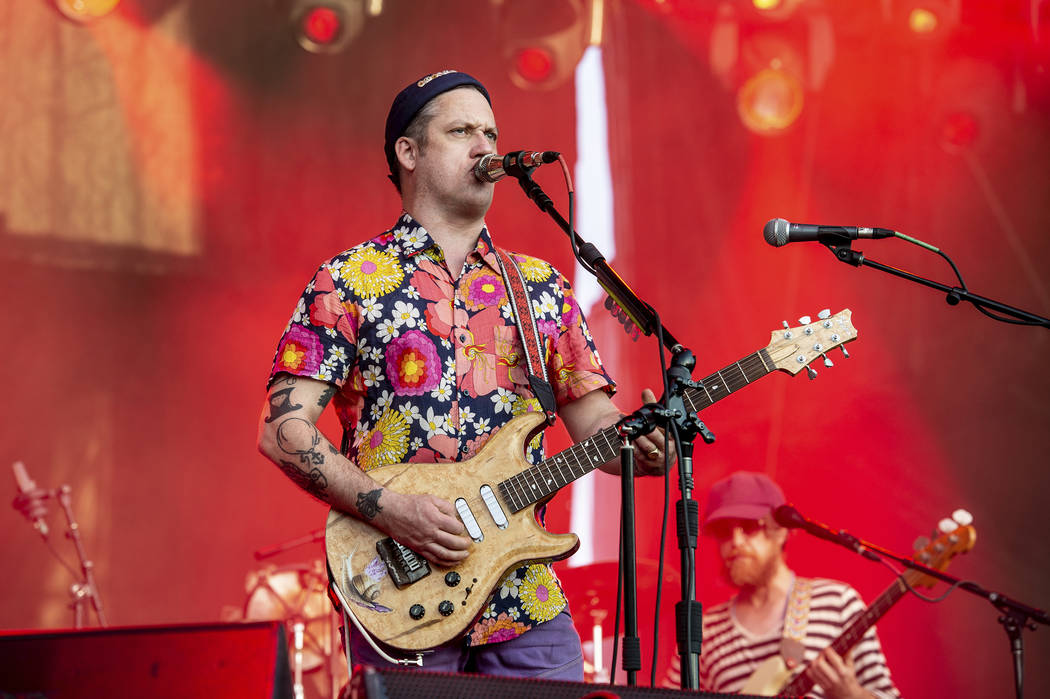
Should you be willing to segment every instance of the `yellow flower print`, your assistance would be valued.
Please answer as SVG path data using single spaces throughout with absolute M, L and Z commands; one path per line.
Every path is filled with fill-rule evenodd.
M 341 268 L 339 274 L 351 289 L 366 298 L 376 298 L 397 289 L 403 281 L 404 273 L 394 256 L 371 247 L 365 247 L 351 254 Z
M 517 255 L 515 258 L 523 274 L 529 281 L 536 282 L 546 281 L 551 275 L 553 270 L 549 264 L 539 259 L 524 255 Z
M 365 471 L 384 465 L 399 463 L 403 460 L 408 450 L 409 425 L 403 415 L 398 411 L 386 410 L 373 429 L 365 434 L 358 447 L 357 463 Z
M 537 622 L 544 622 L 555 618 L 564 608 L 566 604 L 565 598 L 556 580 L 547 566 L 542 564 L 537 564 L 529 567 L 528 572 L 519 589 L 519 603 L 527 615 Z

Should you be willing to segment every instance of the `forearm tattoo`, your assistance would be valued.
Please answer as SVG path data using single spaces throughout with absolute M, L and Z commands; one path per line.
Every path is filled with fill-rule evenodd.
M 290 461 L 280 460 L 279 463 L 283 472 L 300 487 L 310 494 L 319 499 L 324 500 L 324 495 L 328 486 L 327 477 L 316 467 L 306 471 Z
M 378 488 L 366 493 L 359 493 L 357 497 L 356 504 L 359 513 L 364 520 L 372 520 L 384 509 L 377 503 L 383 492 L 383 488 Z
M 282 470 L 295 482 L 310 494 L 323 500 L 328 486 L 327 478 L 318 467 L 325 463 L 325 456 L 317 449 L 323 439 L 316 427 L 307 420 L 300 418 L 289 418 L 279 425 L 276 435 L 277 445 L 284 453 L 297 458 L 298 463 L 282 459 L 279 460 Z M 307 441 L 308 448 L 303 449 L 302 441 Z
M 302 408 L 301 404 L 292 403 L 291 394 L 294 389 L 293 385 L 287 388 L 271 392 L 268 397 L 270 406 L 270 413 L 269 417 L 265 418 L 263 422 L 270 423 L 279 417 L 288 413 Z M 294 379 L 289 379 L 287 383 L 294 384 Z

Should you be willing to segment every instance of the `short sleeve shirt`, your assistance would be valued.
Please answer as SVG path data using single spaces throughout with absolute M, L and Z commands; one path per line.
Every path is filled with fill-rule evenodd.
M 457 280 L 450 272 L 441 249 L 422 226 L 405 212 L 393 228 L 322 263 L 302 295 L 277 348 L 270 379 L 282 372 L 332 383 L 338 388 L 332 402 L 343 428 L 354 430 L 348 456 L 365 471 L 393 463 L 462 461 L 474 455 L 512 416 L 541 409 L 528 383 L 524 353 L 489 233 L 484 227 Z M 597 389 L 614 391 L 567 279 L 544 260 L 512 252 L 525 278 L 550 381 L 559 407 Z M 467 638 L 468 646 L 510 639 L 559 614 L 567 602 L 549 565 L 528 565 L 509 573 Z M 535 465 L 543 460 L 542 432 L 526 448 L 527 461 Z

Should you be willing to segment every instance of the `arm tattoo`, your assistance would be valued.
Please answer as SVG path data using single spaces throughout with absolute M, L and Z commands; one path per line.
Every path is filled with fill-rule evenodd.
M 364 520 L 373 520 L 383 509 L 378 503 L 379 499 L 383 492 L 383 488 L 379 488 L 366 493 L 359 493 L 356 502 L 356 506 L 361 516 Z
M 292 386 L 278 391 L 272 391 L 268 396 L 270 407 L 270 416 L 264 419 L 264 422 L 271 423 L 279 417 L 285 414 L 302 408 L 302 405 L 293 403 L 291 399 Z M 294 381 L 289 382 L 294 384 Z
M 312 465 L 317 466 L 325 463 L 325 457 L 317 448 L 322 440 L 322 436 L 315 426 L 305 419 L 294 417 L 286 420 L 278 426 L 276 437 L 277 445 L 284 453 L 298 457 L 300 463 L 304 465 Z M 308 449 L 301 449 L 299 444 L 295 442 L 296 433 L 308 434 L 310 442 Z
M 279 463 L 283 472 L 294 482 L 300 487 L 310 494 L 319 499 L 324 500 L 324 494 L 328 486 L 327 478 L 324 475 L 318 468 L 314 467 L 306 471 L 290 461 L 280 460 Z
M 318 407 L 325 408 L 336 392 L 336 386 L 328 385 L 319 397 L 317 403 Z

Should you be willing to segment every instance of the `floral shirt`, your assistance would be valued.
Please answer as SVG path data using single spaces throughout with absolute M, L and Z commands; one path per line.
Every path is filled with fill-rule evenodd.
M 470 457 L 513 416 L 541 409 L 527 382 L 524 353 L 488 231 L 484 227 L 457 280 L 448 269 L 441 249 L 419 223 L 405 212 L 392 229 L 323 263 L 307 286 L 278 345 L 270 379 L 281 371 L 333 383 L 339 389 L 332 402 L 343 427 L 354 431 L 348 456 L 364 470 L 393 463 L 462 461 Z M 599 388 L 612 392 L 614 383 L 606 373 L 568 281 L 549 264 L 537 258 L 513 254 L 526 279 L 551 384 L 559 407 Z M 550 565 L 536 564 L 520 567 L 506 577 L 467 638 L 468 646 L 506 640 L 558 615 L 567 603 Z M 533 465 L 543 460 L 542 432 L 529 443 L 526 456 Z

